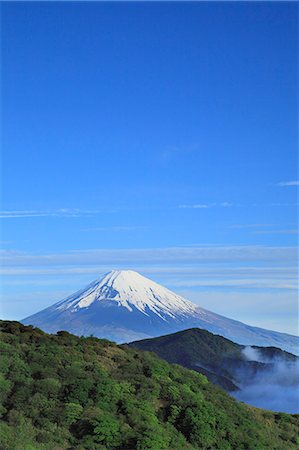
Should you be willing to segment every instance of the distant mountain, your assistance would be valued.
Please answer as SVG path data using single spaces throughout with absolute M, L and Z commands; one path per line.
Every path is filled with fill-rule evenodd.
M 145 351 L 149 351 L 153 352 L 170 363 L 175 363 L 204 374 L 212 383 L 217 384 L 228 391 L 236 391 L 249 385 L 259 377 L 265 377 L 269 371 L 274 371 L 277 362 L 292 366 L 298 362 L 299 358 L 294 355 L 273 347 L 248 347 L 240 345 L 220 336 L 214 335 L 206 330 L 198 329 L 191 329 L 168 335 L 155 338 L 138 341 L 130 343 L 129 346 Z
M 23 323 L 37 326 L 48 332 L 56 332 L 60 330 L 66 330 L 77 335 L 92 335 L 112 340 L 118 342 L 127 342 L 139 339 L 158 336 L 194 327 L 198 327 L 223 336 L 236 342 L 242 344 L 277 347 L 295 354 L 299 354 L 299 337 L 255 327 L 218 315 L 200 307 L 134 271 L 119 271 L 115 270 L 106 274 L 82 290 L 44 310 L 24 319 Z
M 151 353 L 114 344 L 110 341 L 75 336 L 62 331 L 54 335 L 48 335 L 41 331 L 16 322 L 0 321 L 0 339 L 1 353 L 0 376 L 1 385 L 0 406 L 1 415 L 0 428 L 0 450 L 52 450 L 56 449 L 115 450 L 267 450 L 298 450 L 299 440 L 299 415 L 278 414 L 250 407 L 234 400 L 222 390 L 210 384 L 203 375 L 176 365 L 171 365 Z

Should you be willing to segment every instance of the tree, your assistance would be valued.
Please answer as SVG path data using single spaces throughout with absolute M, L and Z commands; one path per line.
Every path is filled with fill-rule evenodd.
M 95 441 L 101 444 L 105 445 L 109 448 L 117 447 L 120 441 L 120 429 L 118 421 L 111 416 L 102 414 L 102 415 L 94 419 L 93 418 L 93 423 L 94 427 L 93 432 Z
M 69 426 L 78 421 L 82 415 L 83 411 L 83 407 L 79 404 L 75 403 L 67 403 L 65 404 L 64 417 L 65 423 Z
M 138 439 L 137 446 L 137 450 L 165 450 L 169 448 L 170 438 L 164 435 L 163 430 L 159 429 L 155 429 L 157 430 L 152 430 L 144 432 L 142 436 Z

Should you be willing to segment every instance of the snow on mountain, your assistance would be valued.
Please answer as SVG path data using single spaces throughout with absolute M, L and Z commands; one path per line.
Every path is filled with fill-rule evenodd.
M 148 310 L 154 313 L 164 320 L 171 318 L 175 319 L 176 315 L 182 315 L 187 317 L 196 311 L 196 305 L 172 292 L 166 288 L 142 276 L 138 273 L 130 270 L 126 271 L 119 271 L 113 270 L 81 291 L 77 292 L 61 302 L 56 306 L 60 310 L 71 309 L 72 313 L 76 311 L 80 308 L 88 308 L 96 301 L 113 301 L 132 312 L 134 307 L 142 313 L 148 316 Z
M 241 344 L 277 347 L 295 354 L 299 354 L 299 337 L 255 327 L 218 315 L 200 307 L 132 270 L 122 271 L 113 270 L 81 290 L 48 308 L 23 320 L 23 324 L 32 324 L 48 332 L 56 332 L 63 329 L 78 335 L 92 335 L 113 340 L 117 342 L 128 342 L 134 340 L 157 336 L 195 327 L 202 328 Z

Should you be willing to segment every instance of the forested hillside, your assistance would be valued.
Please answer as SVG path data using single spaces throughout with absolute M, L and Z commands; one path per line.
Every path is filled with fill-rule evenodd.
M 244 351 L 246 346 L 237 344 L 221 336 L 216 335 L 202 329 L 194 328 L 159 337 L 131 342 L 129 346 L 145 351 L 151 351 L 168 362 L 178 364 L 203 374 L 213 383 L 219 385 L 227 391 L 231 391 L 238 390 L 239 385 L 245 385 L 258 375 L 263 377 L 267 371 L 275 371 L 273 363 L 277 362 L 284 363 L 291 362 L 295 363 L 299 361 L 299 357 L 274 347 L 263 347 L 251 346 L 251 350 L 255 352 L 257 360 L 249 360 Z
M 13 322 L 2 321 L 1 329 L 0 411 L 1 415 L 0 446 L 1 450 L 61 450 L 65 449 L 84 450 L 103 449 L 134 450 L 190 450 L 194 449 L 227 450 L 290 450 L 299 448 L 299 416 L 272 413 L 252 408 L 237 402 L 220 389 L 210 384 L 203 375 L 176 365 L 171 365 L 152 354 L 91 337 L 80 338 L 62 331 L 55 335 L 48 335 L 40 330 Z

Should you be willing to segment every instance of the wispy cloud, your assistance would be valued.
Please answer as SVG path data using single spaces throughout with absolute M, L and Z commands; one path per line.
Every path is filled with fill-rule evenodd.
M 152 265 L 150 262 L 138 265 L 141 272 L 150 276 L 162 276 L 173 280 L 172 282 L 177 282 L 178 278 L 183 277 L 187 283 L 189 279 L 196 279 L 202 275 L 205 279 L 223 277 L 227 278 L 230 276 L 243 278 L 248 276 L 256 278 L 268 278 L 275 277 L 276 279 L 281 277 L 290 279 L 296 277 L 297 273 L 296 265 L 288 266 L 280 266 L 272 265 L 262 266 L 221 264 L 219 265 L 212 264 L 196 265 L 168 265 L 170 264 Z M 111 265 L 107 264 L 83 265 L 45 266 L 8 266 L 1 269 L 1 274 L 13 276 L 18 275 L 22 276 L 33 275 L 55 275 L 78 274 L 97 274 L 104 273 L 111 270 Z M 121 268 L 125 267 L 128 269 L 136 270 L 136 265 L 128 262 L 125 266 L 121 263 Z
M 293 186 L 299 186 L 299 181 L 295 180 L 291 181 L 283 181 L 276 184 L 278 186 L 284 187 Z
M 298 290 L 298 284 L 295 276 L 292 278 L 277 272 L 275 277 L 268 273 L 268 277 L 262 277 L 260 273 L 255 276 L 248 271 L 242 274 L 232 269 L 229 274 L 224 268 L 223 273 L 220 269 L 214 273 L 212 268 L 209 273 L 200 270 L 192 277 L 187 273 L 182 273 L 180 278 L 172 276 L 171 268 L 164 272 L 162 276 L 158 273 L 154 273 L 145 266 L 138 270 L 144 275 L 161 282 L 172 289 L 215 288 L 225 290 L 230 289 L 253 290 L 251 289 L 264 290 Z M 84 277 L 86 281 L 82 281 L 82 285 L 87 284 L 93 279 L 97 278 L 101 275 L 111 270 L 108 267 L 103 270 L 94 267 L 88 268 L 83 267 L 79 268 L 60 267 L 51 270 L 47 269 L 38 269 L 34 268 L 24 270 L 15 268 L 10 271 L 3 271 L 5 275 L 13 277 L 9 279 L 7 277 L 2 285 L 17 286 L 48 286 L 59 286 L 62 282 L 71 286 L 78 281 L 78 276 Z M 71 275 L 76 276 L 72 278 Z
M 217 203 L 199 204 L 185 204 L 177 206 L 180 208 L 193 209 L 204 209 L 218 207 L 222 207 L 227 208 L 225 207 L 230 207 L 234 206 L 233 203 L 227 202 L 220 202 L 222 203 Z
M 47 210 L 12 210 L 0 211 L 0 218 L 4 219 L 7 218 L 11 218 L 44 217 L 71 217 L 92 216 L 103 212 L 103 210 L 87 210 L 77 209 L 59 208 L 61 209 Z
M 218 263 L 254 262 L 259 263 L 269 261 L 273 263 L 286 264 L 297 261 L 297 248 L 292 246 L 284 247 L 256 246 L 198 246 L 196 247 L 147 248 L 135 249 L 102 249 L 76 250 L 59 253 L 54 253 L 38 254 L 22 252 L 11 250 L 2 250 L 0 253 L 4 264 L 10 266 L 38 265 L 91 264 L 108 264 L 112 265 L 125 264 L 133 264 L 137 266 L 144 263 L 157 263 L 186 264 L 205 263 L 209 262 Z
M 280 230 L 256 230 L 251 233 L 256 234 L 272 234 L 287 235 L 291 235 L 298 234 L 298 229 L 282 229 Z
M 281 235 L 285 234 L 287 235 L 298 234 L 298 228 L 292 228 L 288 229 L 286 228 L 282 229 L 278 227 L 281 226 L 297 226 L 297 223 L 277 224 L 265 224 L 262 223 L 258 224 L 239 224 L 231 225 L 227 228 L 234 229 L 252 229 L 251 233 L 254 234 L 281 234 Z M 275 227 L 277 229 L 272 229 Z
M 172 280 L 155 273 L 152 278 L 202 307 L 226 316 L 252 325 L 297 335 L 298 331 L 297 304 L 297 293 L 294 289 L 288 291 L 277 289 L 269 291 L 263 290 L 226 289 L 212 288 L 182 288 L 174 284 Z M 71 276 L 64 278 L 55 276 L 55 283 L 42 284 L 40 277 L 35 277 L 36 285 L 31 280 L 31 289 L 29 284 L 26 292 L 20 282 L 19 287 L 13 286 L 12 290 L 7 292 L 5 296 L 5 302 L 0 302 L 1 318 L 9 320 L 18 320 L 35 313 L 65 298 L 77 289 L 83 288 L 92 279 Z M 151 272 L 143 270 L 143 274 L 151 277 Z M 23 277 L 20 281 L 25 281 Z
M 271 227 L 276 226 L 273 224 L 268 224 L 260 223 L 258 224 L 234 224 L 229 226 L 229 228 L 234 229 L 252 228 L 256 228 Z
M 169 162 L 174 159 L 176 159 L 180 157 L 186 157 L 186 155 L 194 152 L 198 150 L 199 148 L 199 144 L 195 143 L 196 144 L 189 144 L 184 146 L 170 145 L 167 146 L 160 152 L 159 157 L 160 155 L 160 160 L 164 162 Z
M 177 281 L 174 286 L 183 287 L 203 287 L 210 288 L 214 287 L 223 288 L 232 288 L 255 289 L 278 289 L 297 290 L 298 286 L 295 279 L 293 282 L 287 282 L 284 280 L 276 280 L 272 278 L 266 279 L 256 279 L 252 278 L 236 279 L 232 277 L 228 279 L 211 279 L 209 280 L 199 279 L 191 281 L 190 280 L 181 282 Z
M 179 205 L 179 208 L 183 208 L 196 209 L 204 209 L 212 207 L 210 206 L 212 205 L 204 204 L 195 204 L 191 205 Z
M 255 203 L 247 204 L 243 204 L 237 203 L 239 204 L 228 202 L 223 202 L 219 203 L 208 203 L 182 204 L 178 206 L 178 208 L 191 209 L 197 209 L 220 208 L 239 207 L 248 208 L 263 207 L 261 208 L 270 207 L 295 207 L 299 206 L 299 203 L 281 203 L 259 204 Z
M 265 326 L 258 322 L 260 311 L 266 311 L 264 318 L 268 321 L 279 314 L 281 318 L 280 325 L 282 330 L 292 331 L 290 319 L 296 315 L 297 307 L 297 249 L 293 247 L 247 246 L 226 246 L 204 245 L 193 247 L 186 247 L 131 249 L 98 249 L 66 251 L 59 253 L 31 253 L 9 250 L 0 252 L 4 264 L 1 269 L 3 290 L 5 301 L 2 302 L 3 311 L 2 316 L 13 319 L 25 317 L 57 301 L 86 285 L 103 274 L 113 269 L 127 269 L 136 270 L 163 285 L 211 310 L 246 322 L 250 320 L 252 325 Z M 273 312 L 274 298 L 280 298 L 277 302 L 279 312 Z M 32 294 L 32 304 L 25 299 Z M 244 307 L 245 297 L 248 301 L 248 308 Z
M 298 207 L 299 205 L 299 203 L 272 203 L 271 206 L 278 207 Z
M 197 266 L 193 265 L 189 266 L 179 265 L 153 265 L 149 264 L 145 264 L 139 265 L 139 270 L 148 275 L 167 277 L 173 279 L 173 282 L 176 282 L 178 278 L 183 277 L 187 283 L 190 278 L 196 279 L 200 276 L 207 278 L 224 276 L 226 278 L 229 276 L 245 278 L 248 275 L 258 278 L 268 278 L 272 277 L 279 278 L 279 277 L 290 278 L 296 277 L 297 273 L 296 266 L 287 267 L 266 265 L 268 266 L 239 266 L 206 264 Z M 50 267 L 48 266 L 43 267 L 35 266 L 8 266 L 1 269 L 1 274 L 13 276 L 18 275 L 22 276 L 33 275 L 55 275 L 78 274 L 99 274 L 111 270 L 111 265 L 106 265 L 98 264 L 96 265 L 79 265 L 75 266 L 71 265 L 58 266 L 54 265 Z M 133 264 L 127 264 L 125 267 L 132 270 L 137 267 Z
M 80 231 L 91 232 L 126 232 L 142 230 L 149 228 L 145 226 L 108 226 L 106 227 L 101 227 L 85 228 Z

